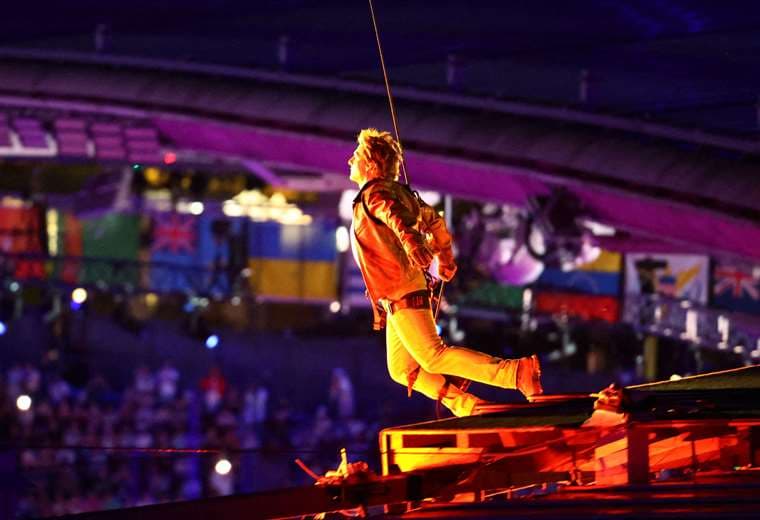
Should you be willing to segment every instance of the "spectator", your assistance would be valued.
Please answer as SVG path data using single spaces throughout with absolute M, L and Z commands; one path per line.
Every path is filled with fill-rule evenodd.
M 221 402 L 227 389 L 227 382 L 218 366 L 213 366 L 210 370 L 208 375 L 201 380 L 200 384 L 200 388 L 203 392 L 205 405 L 208 411 L 215 411 Z
M 354 414 L 354 397 L 353 386 L 347 372 L 342 367 L 337 367 L 332 369 L 329 396 L 329 404 L 333 417 L 340 419 L 352 418 Z
M 134 388 L 138 393 L 147 394 L 152 394 L 155 389 L 155 378 L 146 365 L 142 365 L 135 371 Z
M 156 376 L 158 387 L 158 393 L 161 400 L 165 402 L 173 400 L 176 396 L 179 379 L 179 372 L 168 360 L 163 363 L 162 367 L 158 372 Z

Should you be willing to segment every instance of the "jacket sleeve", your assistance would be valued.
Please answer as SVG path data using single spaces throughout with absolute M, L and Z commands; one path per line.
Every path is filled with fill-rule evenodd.
M 447 262 L 453 261 L 452 242 L 452 237 L 446 226 L 445 221 L 432 207 L 421 201 L 420 208 L 420 214 L 422 222 L 426 229 L 432 236 L 434 252 L 439 256 L 440 260 Z
M 406 252 L 413 248 L 425 244 L 424 236 L 414 227 L 417 222 L 417 215 L 401 202 L 398 195 L 391 189 L 383 185 L 379 185 L 370 189 L 365 196 L 365 203 L 370 215 L 388 226 L 400 241 Z

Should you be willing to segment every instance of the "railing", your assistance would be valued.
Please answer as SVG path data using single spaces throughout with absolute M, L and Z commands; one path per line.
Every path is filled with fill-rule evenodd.
M 654 295 L 628 294 L 625 298 L 623 320 L 642 332 L 659 336 L 678 338 L 699 345 L 711 347 L 726 351 L 731 350 L 736 354 L 744 357 L 748 363 L 757 363 L 760 358 L 760 320 L 744 315 L 723 310 L 701 306 L 688 301 Z
M 230 296 L 242 290 L 249 291 L 244 269 L 237 266 L 220 266 L 184 265 L 170 262 L 144 261 L 110 258 L 63 256 L 53 256 L 42 254 L 0 253 L 0 277 L 6 280 L 22 282 L 26 285 L 72 287 L 91 287 L 116 293 L 151 292 L 161 294 L 173 293 L 206 294 L 222 297 Z

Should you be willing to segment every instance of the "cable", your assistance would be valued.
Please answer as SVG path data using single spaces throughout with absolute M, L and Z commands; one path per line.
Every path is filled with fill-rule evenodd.
M 396 113 L 391 91 L 389 79 L 385 64 L 379 32 L 377 24 L 372 0 L 368 0 L 369 4 L 370 12 L 377 44 L 381 67 L 384 79 L 389 106 L 396 140 L 402 153 L 400 162 L 405 184 L 409 185 L 408 176 L 406 170 L 402 144 L 398 126 Z

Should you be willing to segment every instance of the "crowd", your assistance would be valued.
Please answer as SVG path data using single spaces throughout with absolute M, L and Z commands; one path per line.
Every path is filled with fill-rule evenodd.
M 226 379 L 221 368 L 214 365 L 200 381 L 186 381 L 170 362 L 156 368 L 136 367 L 132 383 L 125 388 L 112 388 L 103 374 L 93 373 L 83 386 L 74 386 L 55 371 L 42 371 L 34 364 L 15 365 L 6 371 L 0 390 L 0 437 L 16 449 L 19 478 L 17 482 L 18 518 L 33 518 L 261 490 L 276 487 L 309 484 L 309 479 L 292 461 L 298 456 L 314 471 L 321 474 L 337 465 L 339 448 L 344 447 L 366 460 L 375 449 L 378 426 L 356 417 L 352 384 L 345 369 L 334 368 L 323 402 L 314 410 L 301 409 L 284 396 L 274 396 L 266 384 L 254 382 L 243 388 L 237 388 Z M 232 464 L 229 473 L 218 469 L 217 463 L 224 458 Z

